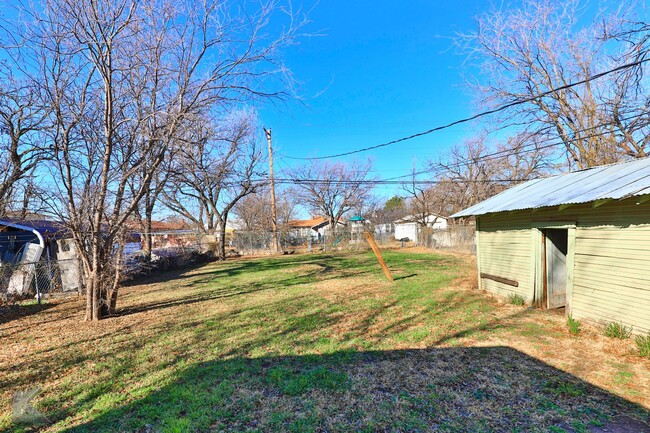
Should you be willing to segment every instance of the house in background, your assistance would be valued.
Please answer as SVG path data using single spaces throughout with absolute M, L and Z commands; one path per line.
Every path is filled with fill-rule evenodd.
M 638 332 L 650 332 L 650 158 L 598 167 L 567 174 L 525 182 L 452 216 L 457 217 L 475 216 L 479 288 L 503 296 L 520 295 L 529 303 L 545 308 L 566 308 L 566 313 L 574 318 L 603 322 L 617 321 L 632 326 Z
M 439 230 L 447 228 L 447 218 L 434 214 L 432 214 L 425 217 L 426 226 L 420 225 L 420 219 L 413 215 L 406 216 L 394 222 L 394 227 L 395 239 L 399 240 L 407 238 L 408 240 L 417 242 L 418 238 L 418 235 L 423 227 L 428 227 L 435 230 Z
M 289 235 L 297 238 L 306 239 L 319 240 L 330 231 L 328 219 L 321 216 L 314 216 L 310 219 L 306 220 L 292 220 L 287 223 Z M 345 227 L 345 222 L 339 221 L 336 227 Z

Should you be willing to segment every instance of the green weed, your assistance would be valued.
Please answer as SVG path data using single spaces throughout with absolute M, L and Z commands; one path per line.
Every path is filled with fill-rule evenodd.
M 568 327 L 570 333 L 575 335 L 579 334 L 581 325 L 580 322 L 574 319 L 569 315 L 567 319 L 567 323 Z
M 515 293 L 516 294 L 510 294 L 508 297 L 508 302 L 513 305 L 520 306 L 526 305 L 525 304 L 525 300 L 523 296 Z
M 646 336 L 640 335 L 636 336 L 635 341 L 638 350 L 638 354 L 643 357 L 650 357 L 650 334 L 649 332 Z
M 626 339 L 630 338 L 632 332 L 632 328 L 625 325 L 621 322 L 608 322 L 603 327 L 603 331 L 604 335 L 611 338 Z

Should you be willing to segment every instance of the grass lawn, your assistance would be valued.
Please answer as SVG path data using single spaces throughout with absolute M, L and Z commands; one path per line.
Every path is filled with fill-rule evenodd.
M 23 315 L 0 319 L 0 431 L 29 430 L 10 423 L 12 393 L 35 386 L 42 388 L 35 405 L 52 423 L 41 431 L 92 432 L 519 432 L 585 432 L 619 414 L 647 421 L 650 404 L 650 360 L 634 356 L 631 341 L 610 340 L 588 325 L 577 337 L 569 333 L 562 314 L 506 305 L 472 288 L 475 283 L 471 257 L 416 252 L 386 251 L 384 257 L 397 278 L 394 284 L 386 281 L 371 253 L 316 254 L 228 261 L 177 274 L 160 275 L 156 281 L 124 289 L 120 299 L 122 315 L 94 324 L 82 324 L 83 306 L 80 299 L 23 308 Z

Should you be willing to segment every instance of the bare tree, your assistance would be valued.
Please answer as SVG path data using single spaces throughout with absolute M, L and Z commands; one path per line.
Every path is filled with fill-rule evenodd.
M 228 2 L 153 1 L 119 0 L 110 2 L 55 0 L 36 4 L 30 11 L 22 4 L 9 35 L 26 35 L 12 47 L 9 54 L 25 77 L 38 85 L 43 105 L 51 108 L 49 119 L 52 125 L 41 138 L 47 141 L 50 151 L 53 193 L 61 201 L 52 205 L 73 235 L 80 258 L 87 299 L 86 320 L 97 320 L 115 311 L 121 274 L 121 256 L 126 224 L 145 198 L 155 199 L 159 169 L 170 150 L 183 145 L 184 131 L 195 118 L 222 115 L 234 101 L 282 95 L 266 77 L 285 77 L 277 57 L 280 49 L 293 41 L 298 27 L 305 21 L 289 18 L 291 24 L 272 40 L 263 30 L 279 7 L 274 0 L 235 8 Z M 20 21 L 27 16 L 30 22 Z
M 542 137 L 559 138 L 571 167 L 580 168 L 646 155 L 650 141 L 649 103 L 644 80 L 637 79 L 644 66 L 637 65 L 583 84 L 557 91 L 549 92 L 554 89 L 587 79 L 596 74 L 630 62 L 631 52 L 636 60 L 647 55 L 645 51 L 638 51 L 639 40 L 648 30 L 631 33 L 625 30 L 631 25 L 627 15 L 635 10 L 631 2 L 622 2 L 614 12 L 599 11 L 593 18 L 584 16 L 585 2 L 581 0 L 526 0 L 518 7 L 491 10 L 479 16 L 477 32 L 458 35 L 457 43 L 468 56 L 470 64 L 478 68 L 477 78 L 468 80 L 482 106 L 490 108 L 522 101 L 504 112 L 501 126 L 523 126 L 525 131 Z M 613 36 L 626 34 L 627 38 Z
M 420 182 L 420 180 L 415 167 L 413 167 L 410 178 L 402 184 L 402 188 L 406 195 L 406 207 L 410 215 L 408 217 L 421 227 L 424 227 L 435 224 L 443 211 L 444 211 L 448 192 L 447 190 L 439 190 L 437 195 L 429 182 Z
M 249 194 L 253 194 L 263 183 L 259 179 L 263 174 L 261 165 L 262 153 L 255 136 L 256 123 L 250 113 L 242 113 L 238 116 L 234 116 L 223 125 L 213 125 L 209 127 L 194 126 L 201 129 L 193 143 L 189 143 L 177 153 L 178 163 L 171 173 L 167 189 L 164 193 L 165 205 L 210 234 L 214 233 L 217 238 L 217 256 L 221 259 L 226 259 L 225 244 L 226 225 L 230 213 L 238 202 Z
M 270 232 L 272 229 L 270 191 L 265 184 L 254 193 L 249 195 L 240 200 L 235 206 L 233 210 L 243 229 L 249 231 L 259 231 Z M 277 190 L 276 206 L 277 216 L 277 225 L 280 227 L 284 226 L 293 218 L 297 204 L 295 198 L 295 192 L 290 189 Z
M 370 161 L 363 163 L 355 160 L 349 164 L 341 162 L 313 162 L 307 165 L 294 169 L 291 174 L 296 187 L 296 193 L 302 203 L 315 213 L 320 213 L 328 219 L 329 227 L 333 230 L 344 214 L 365 201 L 372 187 L 371 180 L 368 175 L 371 165 Z
M 18 79 L 10 72 L 11 68 L 7 65 L 2 65 L 3 71 L 0 76 L 0 152 L 3 156 L 0 160 L 0 216 L 4 216 L 10 210 L 20 211 L 25 214 L 28 208 L 30 199 L 35 191 L 33 180 L 34 172 L 45 156 L 44 146 L 40 139 L 39 134 L 45 127 L 48 111 L 40 99 L 37 87 L 28 81 Z
M 164 190 L 167 186 L 167 181 L 171 172 L 169 165 L 163 163 L 158 169 L 145 189 L 144 195 L 134 210 L 134 216 L 141 231 L 140 235 L 141 243 L 141 247 L 145 262 L 150 262 L 152 258 L 153 240 L 152 229 L 154 212 L 159 202 L 159 200 Z M 135 194 L 139 188 L 148 171 L 148 167 L 143 167 L 141 172 L 133 176 L 129 184 L 132 194 Z M 175 158 L 175 152 L 169 152 L 167 158 L 167 162 Z
M 550 149 L 530 135 L 516 135 L 504 143 L 499 143 L 495 146 L 489 146 L 485 135 L 481 134 L 453 147 L 439 162 L 430 162 L 431 171 L 437 172 L 436 185 L 428 191 L 432 201 L 441 203 L 441 214 L 452 214 L 475 204 L 521 182 L 539 177 L 553 172 L 557 167 L 548 162 Z

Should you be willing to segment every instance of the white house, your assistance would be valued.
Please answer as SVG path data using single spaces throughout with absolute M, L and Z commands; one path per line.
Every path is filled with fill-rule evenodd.
M 399 240 L 406 238 L 411 241 L 418 241 L 418 234 L 422 227 L 420 223 L 421 219 L 413 215 L 408 215 L 394 222 L 395 226 L 395 239 Z M 433 230 L 446 229 L 447 227 L 447 218 L 434 214 L 430 214 L 425 218 L 426 226 L 435 229 Z

